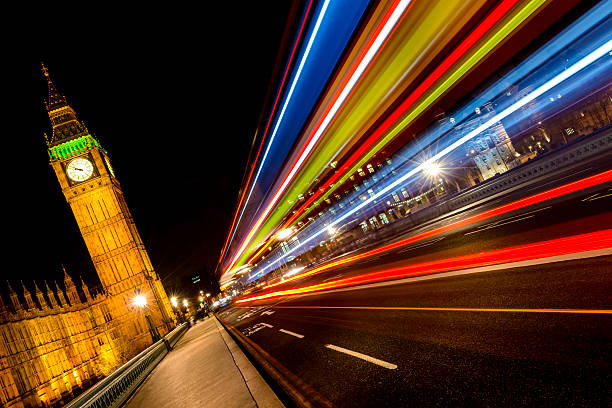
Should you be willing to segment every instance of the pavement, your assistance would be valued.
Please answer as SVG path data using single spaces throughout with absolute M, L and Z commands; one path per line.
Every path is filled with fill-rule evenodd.
M 280 408 L 284 406 L 276 395 L 214 316 L 210 316 L 191 327 L 175 346 L 173 350 L 163 359 L 126 403 L 123 408 L 150 408 L 179 406 L 183 408 L 198 407 L 248 408 L 253 407 Z

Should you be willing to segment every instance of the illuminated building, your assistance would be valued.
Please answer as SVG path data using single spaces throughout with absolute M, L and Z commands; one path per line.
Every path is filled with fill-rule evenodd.
M 81 285 L 82 297 L 64 269 L 65 296 L 61 289 L 52 289 L 46 284 L 46 294 L 35 285 L 36 302 L 23 284 L 23 302 L 9 284 L 10 308 L 0 298 L 0 406 L 12 407 L 60 406 L 97 380 L 108 374 L 149 345 L 152 341 L 148 324 L 142 309 L 133 305 L 133 298 L 137 292 L 147 297 L 147 311 L 160 334 L 165 335 L 174 325 L 174 315 L 164 288 L 152 265 L 123 196 L 123 192 L 111 166 L 108 153 L 82 123 L 52 82 L 44 65 L 43 71 L 48 83 L 49 95 L 46 106 L 53 129 L 52 137 L 46 138 L 51 165 L 57 177 L 63 193 L 74 215 L 102 285 L 102 291 L 93 298 L 85 285 Z
M 517 166 L 520 162 L 517 158 L 518 155 L 515 150 L 505 128 L 501 122 L 496 123 L 478 136 L 466 143 L 466 156 L 469 155 L 474 162 L 480 173 L 481 181 L 505 172 Z M 465 132 L 476 128 L 496 114 L 491 104 L 487 103 L 481 108 L 477 109 L 477 118 L 468 122 L 464 125 Z

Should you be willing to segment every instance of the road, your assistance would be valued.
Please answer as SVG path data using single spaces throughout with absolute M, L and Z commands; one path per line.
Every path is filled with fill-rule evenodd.
M 283 299 L 264 307 L 236 307 L 220 313 L 220 317 L 236 327 L 290 371 L 337 406 L 515 406 L 570 405 L 599 406 L 611 398 L 609 383 L 612 379 L 612 314 L 575 312 L 563 313 L 550 309 L 610 310 L 609 298 L 612 291 L 612 256 L 584 260 L 474 274 L 363 289 Z M 375 362 L 339 351 L 329 345 L 360 353 L 383 362 Z M 502 312 L 495 309 L 516 309 Z
M 354 406 L 609 406 L 612 375 L 612 252 L 605 250 L 568 257 L 550 257 L 541 262 L 505 264 L 423 275 L 299 295 L 268 299 L 227 308 L 217 314 L 224 323 L 240 332 L 243 340 L 255 345 L 272 364 L 281 368 L 305 394 L 316 395 L 319 405 Z M 458 257 L 595 232 L 612 228 L 612 190 L 605 186 L 563 202 L 547 203 L 485 221 L 335 268 L 269 290 L 281 290 L 338 281 L 382 270 Z

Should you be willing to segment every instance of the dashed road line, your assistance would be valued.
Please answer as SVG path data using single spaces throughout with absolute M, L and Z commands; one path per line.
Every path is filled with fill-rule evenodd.
M 299 338 L 304 338 L 304 335 L 299 334 L 288 330 L 283 329 L 279 329 L 279 331 L 292 336 Z
M 326 344 L 325 347 L 342 353 L 350 355 L 357 358 L 361 359 L 388 369 L 397 369 L 397 365 L 366 355 L 361 353 L 330 344 Z

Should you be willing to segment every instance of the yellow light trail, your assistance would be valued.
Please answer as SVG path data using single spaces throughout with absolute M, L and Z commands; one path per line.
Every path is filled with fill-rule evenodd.
M 342 112 L 350 111 L 357 115 L 350 120 L 345 117 L 347 113 L 343 113 L 338 117 L 343 121 L 334 128 L 315 150 L 316 164 L 313 159 L 305 167 L 284 195 L 277 206 L 255 236 L 253 242 L 264 242 L 269 231 L 277 225 L 290 208 L 292 202 L 298 194 L 305 192 L 323 169 L 321 163 L 331 162 L 341 147 L 360 138 L 355 136 L 356 126 L 363 122 L 364 118 L 373 117 L 373 112 L 366 107 L 378 104 L 375 97 L 380 97 L 381 89 L 388 92 L 389 86 L 397 83 L 387 77 L 400 78 L 409 69 L 404 65 L 390 73 L 383 70 L 390 65 L 395 66 L 403 60 L 410 67 L 416 63 L 414 53 L 416 44 L 410 43 L 411 47 L 401 49 L 404 59 L 396 59 L 398 50 L 389 45 L 391 56 L 382 53 L 378 61 L 383 61 L 379 67 L 376 63 L 368 74 L 373 74 L 367 78 L 375 82 L 367 86 L 365 81 L 360 87 L 360 94 L 353 95 L 353 99 L 361 95 L 363 99 L 353 100 L 354 109 L 346 109 Z M 335 187 L 340 186 L 375 154 L 394 138 L 481 61 L 507 37 L 540 8 L 548 0 L 530 0 L 515 8 L 496 25 L 497 29 L 491 31 L 456 64 L 454 69 L 437 81 L 435 86 L 423 95 L 398 124 L 388 132 L 354 165 L 309 208 L 313 208 L 327 198 L 335 191 Z M 258 245 L 251 245 L 234 266 L 241 266 L 257 249 Z M 434 27 L 440 32 L 440 27 L 431 20 L 427 20 L 428 25 L 423 30 Z M 410 24 L 407 18 L 398 30 Z M 394 32 L 394 37 L 400 41 L 403 37 Z M 368 98 L 370 88 L 375 95 Z M 301 218 L 296 218 L 291 225 L 295 225 Z M 412 51 L 412 59 L 407 56 L 408 51 Z M 411 31 L 413 36 L 420 32 Z M 431 35 L 424 37 L 431 41 Z M 363 109 L 356 109 L 359 105 Z

